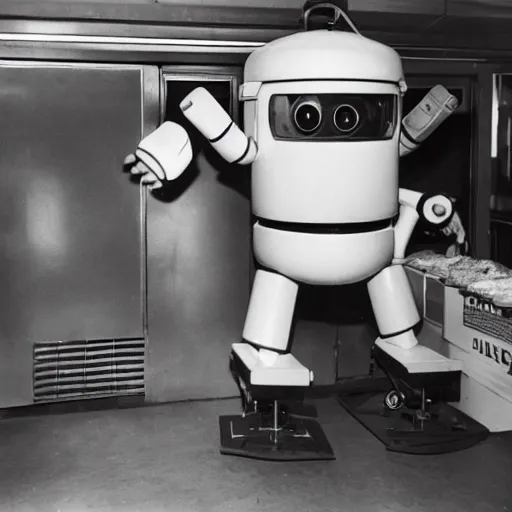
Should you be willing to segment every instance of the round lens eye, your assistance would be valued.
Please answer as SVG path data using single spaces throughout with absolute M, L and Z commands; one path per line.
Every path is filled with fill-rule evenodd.
M 339 106 L 336 110 L 334 114 L 334 124 L 338 130 L 344 133 L 350 132 L 357 128 L 360 119 L 359 115 L 357 111 L 353 106 L 346 104 Z
M 322 118 L 320 109 L 317 105 L 313 103 L 307 102 L 299 105 L 295 110 L 294 116 L 294 120 L 296 125 L 299 130 L 305 133 L 309 133 L 315 131 L 319 127 Z

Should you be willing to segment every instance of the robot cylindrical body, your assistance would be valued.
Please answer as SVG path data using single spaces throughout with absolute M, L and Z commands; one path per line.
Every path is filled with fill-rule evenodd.
M 252 165 L 252 209 L 259 221 L 255 227 L 253 243 L 256 257 L 264 265 L 298 281 L 314 284 L 345 284 L 359 281 L 377 273 L 392 261 L 394 238 L 391 220 L 398 212 L 398 178 L 401 99 L 405 86 L 400 56 L 391 48 L 356 34 L 323 30 L 292 34 L 272 42 L 252 53 L 246 63 L 240 97 L 244 103 L 245 134 L 257 141 L 258 153 Z
M 378 272 L 393 260 L 394 232 L 392 226 L 382 229 L 368 232 L 331 234 L 323 233 L 294 232 L 283 229 L 274 229 L 257 223 L 254 228 L 253 244 L 255 256 L 265 267 L 270 268 L 299 282 L 318 285 L 335 285 L 348 284 L 362 281 Z
M 301 81 L 290 83 L 263 84 L 258 97 L 257 123 L 258 145 L 262 149 L 252 166 L 252 202 L 254 214 L 261 218 L 283 222 L 331 224 L 369 222 L 393 217 L 398 211 L 398 174 L 399 154 L 397 150 L 399 129 L 395 128 L 392 138 L 385 140 L 343 141 L 304 140 L 299 141 L 277 140 L 272 134 L 268 115 L 270 100 L 274 95 L 299 95 L 310 92 L 323 95 L 343 96 L 357 94 L 398 96 L 398 86 L 391 84 L 348 81 Z

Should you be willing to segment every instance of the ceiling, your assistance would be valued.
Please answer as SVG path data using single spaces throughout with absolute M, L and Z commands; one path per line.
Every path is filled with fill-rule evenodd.
M 252 40 L 266 41 L 297 30 L 303 0 L 200 0 L 193 2 L 174 0 L 92 0 L 88 2 L 72 0 L 3 0 L 0 5 L 0 31 L 5 31 L 6 23 L 11 21 L 10 30 L 33 30 L 35 26 L 47 31 L 48 22 L 53 22 L 53 31 L 56 23 L 67 21 L 140 25 L 154 27 L 153 34 L 158 27 L 204 27 L 207 38 L 210 29 L 222 29 L 230 37 L 240 38 L 242 34 L 251 35 Z M 362 33 L 395 46 L 457 49 L 461 51 L 494 52 L 512 55 L 512 0 L 349 0 L 350 17 Z M 37 19 L 41 24 L 33 24 Z

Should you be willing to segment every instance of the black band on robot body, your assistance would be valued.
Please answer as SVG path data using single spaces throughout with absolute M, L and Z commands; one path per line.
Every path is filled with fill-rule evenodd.
M 258 218 L 259 224 L 263 227 L 284 231 L 288 231 L 315 234 L 352 234 L 379 231 L 391 227 L 393 223 L 393 218 L 370 222 L 352 223 L 328 224 L 318 224 L 300 223 L 277 221 L 260 218 Z
M 430 194 L 424 193 L 417 205 L 417 211 L 422 221 L 430 226 L 434 227 L 439 230 L 443 229 L 449 225 L 454 215 L 455 211 L 452 204 L 452 211 L 450 215 L 442 222 L 438 224 L 433 223 L 428 220 L 425 216 L 423 212 L 424 206 L 427 201 L 432 198 L 436 196 L 441 196 L 447 199 L 452 203 L 449 197 L 444 194 Z
M 232 162 L 233 164 L 237 164 L 243 160 L 247 155 L 249 153 L 251 142 L 251 141 L 248 137 L 246 149 L 245 150 L 241 156 L 239 158 Z
M 209 139 L 209 142 L 212 144 L 217 142 L 221 140 L 230 130 L 234 123 L 232 120 L 231 122 L 222 133 L 218 136 L 212 139 Z

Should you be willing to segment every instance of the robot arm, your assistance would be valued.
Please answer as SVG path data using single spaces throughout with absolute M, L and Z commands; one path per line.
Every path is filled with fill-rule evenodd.
M 192 159 L 192 147 L 186 130 L 178 124 L 171 122 L 165 122 L 156 130 L 140 142 L 135 154 L 128 155 L 125 160 L 125 167 L 129 167 L 132 175 L 143 175 L 141 183 L 149 185 L 152 190 L 159 188 L 166 182 L 176 179 L 185 171 Z M 198 88 L 193 91 L 180 103 L 180 107 L 185 116 L 208 140 L 212 146 L 227 162 L 245 165 L 251 164 L 255 160 L 257 153 L 257 146 L 255 141 L 245 135 L 211 94 L 205 88 Z
M 416 212 L 420 200 L 415 205 L 411 194 L 418 194 L 415 198 L 428 196 L 419 193 L 400 189 L 400 218 L 397 225 L 397 247 L 395 251 L 395 258 L 402 258 L 415 225 L 420 215 L 424 217 L 432 227 L 439 229 L 447 236 L 456 235 L 458 246 L 462 245 L 465 240 L 465 232 L 459 217 L 454 210 L 452 202 L 444 195 L 429 196 L 428 202 L 422 201 L 422 206 L 428 209 L 420 214 Z M 458 101 L 443 85 L 436 85 L 402 121 L 402 128 L 400 138 L 400 157 L 405 156 L 417 149 L 421 143 L 437 129 L 458 107 Z M 450 212 L 447 222 L 442 215 L 436 219 L 439 223 L 430 221 L 429 216 L 436 215 L 433 201 L 442 201 L 436 206 L 438 213 L 442 207 Z M 416 221 L 411 220 L 417 215 Z
M 441 85 L 437 85 L 431 89 L 428 93 L 414 109 L 406 115 L 402 121 L 402 128 L 400 138 L 400 157 L 404 156 L 412 152 L 429 136 L 455 111 L 458 106 L 458 101 L 456 97 L 449 93 L 449 91 Z
M 172 122 L 166 122 L 140 142 L 135 153 L 127 156 L 124 162 L 125 167 L 129 167 L 131 175 L 142 175 L 141 183 L 149 186 L 151 190 L 162 187 L 163 183 L 177 179 L 186 169 L 192 160 L 192 149 L 189 137 L 185 129 L 181 126 Z
M 405 257 L 405 252 L 413 231 L 420 217 L 428 224 L 438 229 L 442 229 L 449 225 L 454 214 L 453 204 L 450 198 L 440 194 L 436 195 L 426 194 L 406 189 L 399 189 L 399 197 L 400 209 L 399 218 L 395 227 L 395 237 L 394 260 L 403 260 Z
M 245 165 L 251 164 L 256 158 L 258 149 L 255 140 L 247 137 L 210 93 L 205 89 L 201 87 L 194 90 L 181 102 L 180 107 L 185 116 L 210 143 L 215 150 L 229 163 Z

